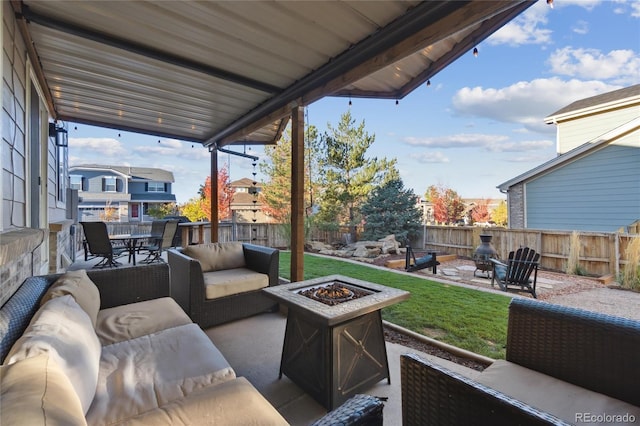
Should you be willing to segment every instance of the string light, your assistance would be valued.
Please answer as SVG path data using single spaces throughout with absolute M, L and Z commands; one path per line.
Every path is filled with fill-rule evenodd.
M 478 51 L 477 47 L 474 47 L 473 52 L 474 57 L 478 57 Z
M 430 80 L 427 80 L 426 85 L 428 88 L 431 84 Z
M 396 99 L 395 104 L 398 105 L 399 105 L 399 100 Z
M 554 8 L 553 1 L 554 0 L 547 0 L 547 5 L 548 3 L 549 7 L 553 9 Z
M 121 137 L 121 135 L 122 134 L 118 133 L 118 137 Z
M 348 104 L 350 106 L 352 106 L 352 101 L 350 96 Z

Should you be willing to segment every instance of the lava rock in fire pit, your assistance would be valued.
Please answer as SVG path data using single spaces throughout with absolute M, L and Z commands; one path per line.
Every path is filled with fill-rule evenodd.
M 349 288 L 339 283 L 335 282 L 326 286 L 315 287 L 300 291 L 300 294 L 313 300 L 332 306 L 368 295 L 368 292 L 359 290 L 354 288 Z

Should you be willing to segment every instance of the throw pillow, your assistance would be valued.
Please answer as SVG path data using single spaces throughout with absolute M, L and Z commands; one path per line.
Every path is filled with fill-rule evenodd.
M 89 408 L 96 392 L 101 349 L 96 333 L 89 317 L 72 296 L 68 295 L 55 298 L 46 303 L 38 310 L 29 326 L 21 337 L 16 342 L 7 356 L 6 363 L 11 364 L 44 353 L 48 353 L 50 358 L 56 362 L 69 379 L 79 398 L 85 415 Z
M 88 276 L 85 269 L 74 271 L 69 271 L 62 275 L 54 282 L 46 293 L 41 301 L 41 306 L 50 300 L 56 297 L 67 295 L 73 296 L 76 301 L 85 311 L 89 316 L 95 328 L 97 316 L 100 306 L 100 294 L 98 289 Z
M 72 426 L 80 425 L 87 426 L 80 401 L 68 378 L 56 363 L 46 354 L 41 354 L 6 366 L 0 366 L 0 424 L 10 425 L 57 426 L 67 425 Z
M 244 250 L 241 242 L 225 242 L 223 243 L 214 243 L 190 246 L 185 248 L 183 251 L 184 254 L 199 261 L 203 272 L 208 272 L 220 270 L 232 269 L 245 267 Z

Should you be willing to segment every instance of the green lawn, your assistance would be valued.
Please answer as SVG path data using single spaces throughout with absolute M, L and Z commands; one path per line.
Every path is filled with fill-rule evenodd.
M 396 273 L 336 259 L 304 254 L 304 278 L 309 279 L 334 274 L 339 274 L 408 291 L 412 294 L 408 300 L 383 309 L 382 314 L 383 319 L 413 331 L 479 354 L 498 359 L 504 358 L 505 354 L 509 297 L 469 289 Z M 280 251 L 280 276 L 288 279 L 290 275 L 290 252 Z

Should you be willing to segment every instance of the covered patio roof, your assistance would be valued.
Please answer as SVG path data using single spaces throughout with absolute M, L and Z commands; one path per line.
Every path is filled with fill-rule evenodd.
M 278 140 L 294 108 L 307 105 L 326 96 L 340 96 L 401 99 L 534 3 L 530 1 L 227 1 L 117 1 L 11 0 L 23 35 L 28 44 L 30 60 L 55 119 L 137 132 L 189 141 L 212 147 L 234 144 L 272 144 Z

